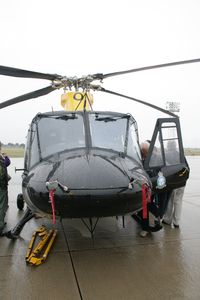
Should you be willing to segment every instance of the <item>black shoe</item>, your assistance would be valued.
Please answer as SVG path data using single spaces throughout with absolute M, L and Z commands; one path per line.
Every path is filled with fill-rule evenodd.
M 0 237 L 5 236 L 5 232 L 3 232 L 5 225 L 6 227 L 6 222 L 4 222 L 4 226 L 0 231 Z
M 5 232 L 3 236 L 5 236 L 10 239 L 15 239 L 19 238 L 19 235 L 15 234 L 14 234 L 10 231 L 6 232 Z
M 172 225 L 166 222 L 166 221 L 162 220 L 162 223 L 166 225 Z
M 141 238 L 142 237 L 146 237 L 149 233 L 149 231 L 142 230 L 140 233 Z
M 179 228 L 179 225 L 173 224 L 174 228 Z
M 163 228 L 162 225 L 158 224 L 157 223 L 154 227 L 150 226 L 150 231 L 152 232 L 156 232 L 162 229 Z
M 6 236 L 4 235 L 6 234 L 2 231 L 0 231 L 0 237 Z

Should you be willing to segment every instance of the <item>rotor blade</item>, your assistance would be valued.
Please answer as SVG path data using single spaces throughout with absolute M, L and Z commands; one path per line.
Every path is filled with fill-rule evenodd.
M 5 108 L 5 107 L 13 105 L 30 99 L 39 97 L 47 94 L 55 90 L 56 89 L 51 86 L 50 86 L 43 88 L 26 94 L 13 98 L 4 102 L 0 103 L 0 109 Z
M 188 60 L 174 62 L 162 64 L 149 66 L 138 68 L 128 70 L 124 71 L 115 72 L 106 74 L 97 74 L 95 75 L 98 76 L 98 75 L 101 77 L 98 79 L 102 79 L 114 76 L 122 75 L 124 74 L 136 72 L 148 70 L 159 68 L 174 66 L 179 65 L 187 64 L 196 63 L 200 62 L 200 58 L 196 59 Z
M 0 75 L 10 76 L 17 77 L 30 78 L 45 79 L 50 80 L 54 80 L 58 78 L 61 78 L 62 76 L 55 74 L 48 74 L 31 71 L 29 71 L 21 69 L 9 67 L 4 66 L 0 66 Z
M 174 117 L 178 117 L 177 115 L 169 111 L 157 106 L 141 100 L 128 96 L 115 92 L 101 88 L 100 91 L 111 94 L 118 96 L 120 96 L 126 98 L 130 100 L 135 101 L 150 107 L 154 109 L 158 110 L 162 112 L 172 116 Z

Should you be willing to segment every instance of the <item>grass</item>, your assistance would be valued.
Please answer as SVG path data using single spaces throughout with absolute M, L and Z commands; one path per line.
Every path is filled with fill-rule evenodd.
M 6 153 L 9 157 L 24 157 L 24 150 L 25 152 L 24 148 L 18 147 L 2 147 L 2 153 Z M 185 148 L 184 151 L 186 156 L 200 156 L 200 149 L 198 148 Z
M 184 151 L 186 156 L 200 156 L 200 149 L 198 148 L 186 148 Z
M 2 147 L 2 153 L 6 153 L 9 157 L 14 157 L 12 158 L 17 157 L 15 158 L 20 157 L 24 157 L 24 148 L 16 147 Z

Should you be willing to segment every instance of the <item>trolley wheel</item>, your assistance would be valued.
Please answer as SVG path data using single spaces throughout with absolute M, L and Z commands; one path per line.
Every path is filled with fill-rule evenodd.
M 17 206 L 19 210 L 23 210 L 24 206 L 24 202 L 23 195 L 22 194 L 18 194 L 17 199 Z

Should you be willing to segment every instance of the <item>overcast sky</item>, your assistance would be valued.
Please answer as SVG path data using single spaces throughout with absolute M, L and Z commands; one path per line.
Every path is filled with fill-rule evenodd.
M 200 41 L 199 37 L 200 27 L 200 0 L 100 0 L 75 0 L 71 1 L 63 0 L 7 0 L 0 2 L 0 30 L 1 34 L 0 65 L 8 66 L 46 73 L 55 73 L 68 76 L 79 76 L 96 73 L 107 73 L 151 65 L 196 58 L 200 58 Z M 167 100 L 180 102 L 180 117 L 184 147 L 200 147 L 199 131 L 200 127 L 199 116 L 200 86 L 199 82 L 200 74 L 200 63 L 140 72 L 104 80 L 103 87 L 121 93 L 140 99 L 165 108 Z M 37 112 L 42 112 L 61 109 L 60 102 L 61 89 L 48 95 L 0 110 L 0 139 L 3 143 L 12 142 L 26 143 L 27 127 Z M 168 116 L 142 105 L 95 91 L 94 96 L 95 101 L 94 109 L 128 112 L 134 116 L 138 123 L 140 139 L 150 138 L 157 118 Z M 4 76 L 0 76 L 0 102 L 50 85 L 48 80 L 24 79 Z

